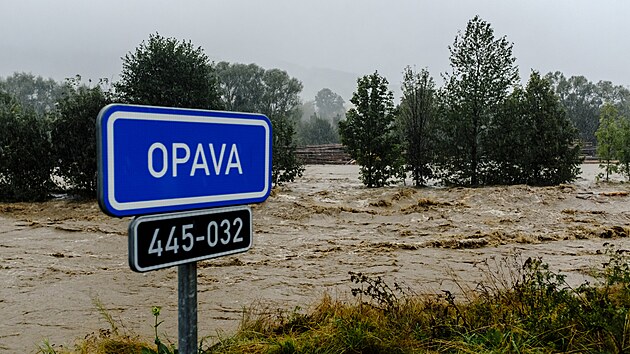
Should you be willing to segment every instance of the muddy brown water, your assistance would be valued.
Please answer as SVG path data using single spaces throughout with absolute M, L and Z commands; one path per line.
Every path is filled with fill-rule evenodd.
M 237 328 L 244 308 L 281 309 L 307 308 L 328 292 L 333 298 L 351 300 L 349 271 L 381 276 L 389 282 L 400 282 L 416 293 L 439 293 L 442 289 L 458 292 L 484 279 L 484 260 L 492 265 L 516 253 L 523 257 L 542 257 L 553 269 L 567 274 L 570 283 L 579 284 L 605 259 L 601 252 L 607 242 L 620 249 L 630 249 L 630 183 L 596 183 L 597 165 L 583 165 L 581 179 L 571 184 L 553 187 L 510 186 L 477 188 L 411 188 L 401 185 L 377 189 L 365 189 L 358 179 L 358 166 L 307 166 L 304 176 L 295 182 L 276 189 L 265 203 L 253 206 L 254 246 L 247 253 L 200 262 L 198 274 L 199 336 L 229 335 Z M 0 204 L 0 352 L 15 353 L 35 352 L 43 341 L 67 346 L 89 334 L 110 327 L 94 306 L 95 299 L 101 302 L 122 330 L 137 333 L 151 342 L 153 327 L 151 306 L 162 306 L 160 332 L 176 343 L 177 325 L 177 271 L 173 268 L 139 274 L 131 271 L 128 265 L 127 234 L 128 219 L 109 218 L 100 211 L 95 203 L 55 200 L 44 203 Z

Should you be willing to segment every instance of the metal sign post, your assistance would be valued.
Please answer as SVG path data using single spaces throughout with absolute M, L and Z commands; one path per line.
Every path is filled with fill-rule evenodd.
M 129 263 L 132 270 L 140 273 L 178 265 L 178 353 L 197 354 L 197 261 L 248 251 L 253 242 L 252 211 L 244 204 L 264 202 L 271 192 L 272 124 L 265 115 L 242 113 L 114 104 L 103 108 L 97 118 L 98 203 L 106 214 L 117 217 L 136 216 L 129 225 Z
M 184 264 L 178 266 L 178 352 L 184 354 L 192 354 L 197 353 L 197 274 L 197 265 L 194 261 L 193 263 Z

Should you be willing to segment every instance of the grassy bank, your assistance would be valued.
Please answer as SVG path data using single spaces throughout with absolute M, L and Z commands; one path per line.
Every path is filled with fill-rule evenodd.
M 622 353 L 630 351 L 630 262 L 625 251 L 606 248 L 607 262 L 592 271 L 597 283 L 585 283 L 577 287 L 568 286 L 563 274 L 554 272 L 540 259 L 514 257 L 489 261 L 484 265 L 486 280 L 457 296 L 447 291 L 434 295 L 417 295 L 400 284 L 384 282 L 381 278 L 359 273 L 348 273 L 355 301 L 343 302 L 325 296 L 309 310 L 277 311 L 255 308 L 245 310 L 239 330 L 232 336 L 207 338 L 200 344 L 200 352 L 207 353 L 540 353 L 563 352 L 586 353 Z M 173 345 L 163 344 L 156 335 L 156 343 L 147 343 L 134 336 L 122 332 L 109 316 L 110 329 L 86 337 L 71 348 L 60 348 L 44 343 L 41 347 L 40 353 L 174 353 Z M 154 309 L 156 332 L 160 322 L 158 309 Z M 107 320 L 108 314 L 101 311 Z

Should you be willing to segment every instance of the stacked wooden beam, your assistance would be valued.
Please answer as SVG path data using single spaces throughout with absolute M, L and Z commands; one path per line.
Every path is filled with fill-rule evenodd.
M 354 162 L 344 150 L 343 145 L 339 144 L 326 144 L 324 145 L 311 145 L 298 148 L 296 152 L 298 157 L 305 164 L 331 164 L 335 165 L 344 164 L 350 164 Z

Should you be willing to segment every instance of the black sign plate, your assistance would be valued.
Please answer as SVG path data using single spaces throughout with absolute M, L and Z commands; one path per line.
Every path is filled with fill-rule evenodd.
M 252 212 L 248 206 L 239 206 L 195 211 L 143 216 L 134 219 L 129 225 L 129 261 L 131 269 L 137 272 L 145 272 L 192 262 L 244 252 L 251 248 L 253 241 Z

